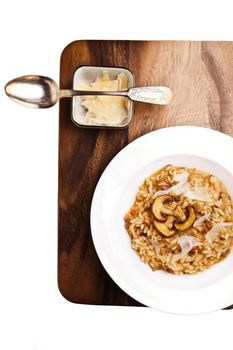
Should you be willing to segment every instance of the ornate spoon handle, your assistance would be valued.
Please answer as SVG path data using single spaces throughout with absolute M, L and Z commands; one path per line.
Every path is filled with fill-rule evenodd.
M 155 104 L 164 105 L 168 104 L 171 101 L 172 97 L 172 93 L 171 89 L 167 87 L 157 86 L 150 86 L 146 87 L 142 87 L 134 88 L 129 89 L 128 94 L 129 98 L 135 101 L 139 101 L 142 102 Z

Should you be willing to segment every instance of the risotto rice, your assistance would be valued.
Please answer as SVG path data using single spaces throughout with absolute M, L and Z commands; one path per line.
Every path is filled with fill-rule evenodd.
M 198 170 L 194 168 L 178 167 L 169 164 L 145 179 L 137 194 L 133 205 L 124 217 L 126 229 L 130 237 L 132 247 L 140 257 L 141 261 L 149 265 L 153 271 L 161 270 L 177 274 L 193 274 L 207 269 L 227 257 L 233 245 L 233 205 L 230 196 L 221 180 L 209 173 Z

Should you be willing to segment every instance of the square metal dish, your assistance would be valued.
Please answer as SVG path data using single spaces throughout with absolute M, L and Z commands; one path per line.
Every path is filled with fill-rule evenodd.
M 117 67 L 108 67 L 86 66 L 79 66 L 75 72 L 73 78 L 73 89 L 78 91 L 80 83 L 93 83 L 98 76 L 104 71 L 108 71 L 110 79 L 115 79 L 119 73 L 125 73 L 128 78 L 128 89 L 135 86 L 135 79 L 131 71 L 125 68 Z M 130 122 L 132 118 L 133 112 L 133 103 L 130 99 L 129 101 L 127 115 L 127 117 L 123 120 L 121 124 L 117 125 L 93 124 L 89 124 L 85 115 L 85 110 L 81 105 L 82 99 L 79 95 L 72 98 L 72 119 L 75 124 L 81 127 L 96 128 L 123 128 L 127 127 Z

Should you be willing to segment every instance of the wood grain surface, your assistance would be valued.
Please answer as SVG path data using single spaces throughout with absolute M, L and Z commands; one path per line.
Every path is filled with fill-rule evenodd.
M 218 130 L 233 136 L 233 42 L 181 42 L 172 41 L 168 42 L 118 41 L 76 41 L 67 46 L 61 55 L 60 70 L 60 88 L 71 88 L 74 71 L 81 65 L 116 66 L 129 68 L 135 75 L 137 86 L 150 85 L 162 85 L 171 87 L 175 96 L 169 106 L 159 106 L 135 103 L 134 117 L 128 129 L 118 130 L 103 130 L 83 129 L 75 126 L 71 119 L 71 99 L 62 99 L 60 103 L 59 150 L 58 247 L 58 282 L 59 290 L 65 298 L 74 303 L 105 305 L 141 305 L 128 296 L 114 283 L 105 271 L 100 262 L 95 251 L 91 238 L 89 217 L 91 201 L 95 187 L 102 172 L 113 157 L 126 145 L 138 137 L 156 129 L 177 125 L 192 125 L 201 126 Z

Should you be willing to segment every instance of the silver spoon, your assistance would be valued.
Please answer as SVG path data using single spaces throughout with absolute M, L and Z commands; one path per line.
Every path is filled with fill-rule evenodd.
M 155 86 L 131 88 L 126 91 L 84 91 L 65 89 L 60 90 L 55 81 L 48 77 L 33 75 L 27 75 L 12 80 L 6 84 L 5 89 L 6 94 L 13 100 L 19 104 L 34 108 L 47 108 L 55 105 L 60 98 L 78 96 L 98 95 L 115 96 L 124 96 L 129 98 L 134 101 L 144 102 L 153 104 L 164 105 L 168 104 L 172 98 L 172 93 L 171 89 L 167 87 Z

